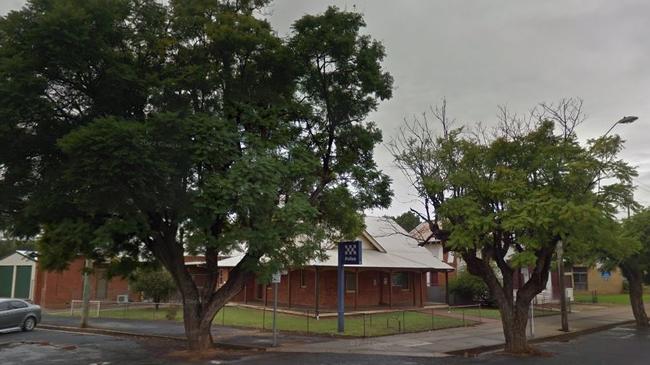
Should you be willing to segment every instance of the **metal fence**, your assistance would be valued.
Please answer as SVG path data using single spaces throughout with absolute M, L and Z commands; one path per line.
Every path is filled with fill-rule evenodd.
M 333 313 L 323 313 L 317 316 L 313 310 L 295 310 L 279 312 L 277 326 L 280 331 L 290 331 L 308 334 L 339 335 L 361 337 L 368 337 L 413 332 L 419 332 L 474 325 L 483 322 L 482 318 L 464 313 L 471 308 L 469 306 L 465 309 L 458 309 L 451 311 L 447 308 L 422 308 L 403 310 L 381 311 L 351 312 L 345 316 L 345 332 L 341 334 L 337 332 L 337 316 Z M 272 308 L 265 308 L 253 309 L 234 306 L 226 306 L 215 317 L 215 324 L 226 326 L 240 326 L 268 330 L 272 329 L 272 320 L 273 312 Z M 242 326 L 241 315 L 246 315 L 246 323 Z
M 345 318 L 345 331 L 342 335 L 337 332 L 337 315 L 331 312 L 318 314 L 310 309 L 280 309 L 277 314 L 277 330 L 307 334 L 338 335 L 361 337 L 377 336 L 411 332 L 418 332 L 475 325 L 484 321 L 483 311 L 479 305 L 473 306 L 424 308 L 401 310 L 375 310 L 350 312 Z M 182 303 L 160 303 L 130 302 L 126 303 L 90 301 L 90 317 L 95 318 L 107 318 L 153 320 L 182 320 Z M 242 306 L 234 304 L 229 304 L 221 309 L 215 316 L 213 323 L 216 325 L 267 330 L 272 328 L 273 309 L 269 307 Z M 76 300 L 71 302 L 70 311 L 57 313 L 61 315 L 79 316 L 81 312 L 81 300 Z
M 182 319 L 182 303 L 165 303 L 143 302 L 124 302 L 102 301 L 90 301 L 89 308 L 89 316 L 95 318 L 121 318 L 126 319 L 175 320 Z M 81 315 L 82 307 L 82 300 L 71 300 L 69 314 L 71 316 L 77 316 Z

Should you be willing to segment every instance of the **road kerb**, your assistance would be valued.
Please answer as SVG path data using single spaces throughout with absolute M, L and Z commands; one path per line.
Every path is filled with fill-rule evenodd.
M 45 329 L 63 331 L 83 334 L 85 333 L 89 334 L 110 335 L 108 336 L 125 337 L 148 338 L 167 340 L 186 342 L 186 338 L 182 337 L 160 335 L 139 333 L 111 330 L 93 327 L 83 328 L 64 326 L 45 324 L 41 324 L 37 327 Z M 221 348 L 239 350 L 247 350 L 264 351 L 267 349 L 263 346 L 245 345 L 227 343 L 216 341 L 214 345 Z
M 617 327 L 634 323 L 634 320 L 627 320 L 625 321 L 617 322 L 595 327 L 588 328 L 571 332 L 547 336 L 531 339 L 527 342 L 534 344 L 553 341 L 567 341 L 582 336 L 611 329 Z M 499 350 L 504 348 L 505 343 L 497 345 L 481 346 L 451 351 L 445 353 L 447 354 L 457 356 L 474 356 L 483 353 Z

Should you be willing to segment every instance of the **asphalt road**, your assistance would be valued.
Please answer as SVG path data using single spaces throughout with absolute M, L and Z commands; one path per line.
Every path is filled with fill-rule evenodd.
M 202 359 L 187 359 L 182 352 L 182 343 L 177 341 L 148 340 L 97 335 L 80 334 L 40 329 L 30 333 L 18 333 L 0 334 L 0 363 L 4 365 L 25 364 L 105 365 L 122 364 L 165 364 L 240 364 L 244 365 L 265 364 L 271 365 L 300 364 L 315 364 L 330 365 L 335 364 L 364 365 L 426 364 L 430 365 L 447 364 L 455 365 L 478 364 L 525 364 L 538 365 L 605 364 L 646 365 L 650 363 L 650 331 L 640 331 L 630 327 L 619 327 L 611 330 L 583 336 L 571 341 L 562 343 L 546 343 L 536 347 L 546 353 L 545 356 L 517 358 L 495 353 L 485 354 L 476 358 L 449 357 L 445 358 L 411 358 L 405 357 L 329 354 L 267 353 L 247 353 L 232 351 L 220 351 L 217 355 Z

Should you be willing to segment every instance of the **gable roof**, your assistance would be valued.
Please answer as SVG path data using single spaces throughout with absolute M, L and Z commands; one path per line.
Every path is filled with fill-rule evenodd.
M 18 260 L 21 262 L 28 261 L 37 262 L 37 256 L 35 251 L 16 250 L 3 257 L 0 257 L 0 261 L 7 262 Z
M 453 267 L 443 262 L 432 254 L 429 250 L 419 245 L 417 240 L 413 238 L 391 218 L 379 217 L 365 217 L 365 223 L 366 227 L 361 236 L 367 240 L 375 249 L 362 249 L 362 265 L 346 265 L 346 267 L 377 268 L 404 269 L 440 270 L 454 271 Z M 336 249 L 325 250 L 327 258 L 323 260 L 314 259 L 305 266 L 330 267 L 336 267 L 338 258 Z M 245 256 L 241 254 L 220 260 L 217 264 L 221 267 L 234 267 Z

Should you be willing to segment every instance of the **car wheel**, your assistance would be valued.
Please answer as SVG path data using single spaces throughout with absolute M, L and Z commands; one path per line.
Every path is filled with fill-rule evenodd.
M 22 328 L 23 331 L 32 331 L 36 326 L 36 320 L 32 317 L 28 317 L 24 322 Z

